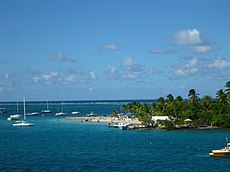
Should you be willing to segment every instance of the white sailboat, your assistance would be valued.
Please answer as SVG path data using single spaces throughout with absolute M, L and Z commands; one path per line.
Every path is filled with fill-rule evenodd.
M 9 120 L 18 120 L 21 116 L 21 114 L 19 114 L 18 107 L 18 101 L 17 104 L 17 113 L 13 115 L 10 115 L 10 117 L 6 119 Z
M 48 113 L 52 113 L 53 112 L 49 109 L 48 100 L 47 102 L 47 106 L 46 110 L 44 110 L 40 111 L 44 114 Z
M 31 123 L 30 123 L 26 121 L 26 117 L 25 102 L 25 96 L 23 99 L 24 115 L 23 113 L 24 120 L 20 121 L 16 121 L 13 125 L 14 126 L 19 126 L 23 127 L 32 126 L 35 124 Z
M 63 103 L 61 103 L 62 105 L 62 111 L 60 112 L 58 112 L 54 115 L 59 116 L 66 116 L 68 114 L 64 112 L 63 109 Z

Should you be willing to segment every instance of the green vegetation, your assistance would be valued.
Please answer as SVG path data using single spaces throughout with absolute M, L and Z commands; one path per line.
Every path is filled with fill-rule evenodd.
M 230 81 L 228 81 L 225 86 L 227 88 L 224 90 L 220 89 L 216 94 L 216 99 L 213 99 L 211 96 L 207 95 L 200 99 L 199 95 L 194 89 L 190 89 L 188 93 L 188 100 L 183 100 L 181 96 L 174 97 L 172 94 L 168 94 L 165 98 L 161 97 L 155 102 L 151 104 L 136 102 L 132 102 L 121 106 L 122 111 L 133 114 L 133 116 L 137 118 L 141 121 L 148 127 L 158 127 L 158 126 L 171 129 L 172 128 L 195 127 L 207 127 L 211 126 L 213 127 L 230 128 Z M 156 121 L 152 120 L 152 116 L 168 116 L 171 120 L 160 121 Z

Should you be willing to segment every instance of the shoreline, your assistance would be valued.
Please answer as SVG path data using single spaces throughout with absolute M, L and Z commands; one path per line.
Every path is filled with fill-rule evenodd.
M 205 130 L 216 129 L 220 129 L 220 127 L 210 126 L 204 127 L 186 126 L 178 126 L 174 128 L 169 129 L 171 128 L 159 127 L 147 127 L 146 125 L 142 124 L 142 122 L 135 118 L 136 119 L 126 118 L 120 119 L 112 117 L 103 117 L 97 116 L 99 117 L 66 117 L 65 120 L 74 120 L 84 122 L 104 123 L 108 123 L 109 125 L 107 126 L 110 126 L 110 124 L 127 123 L 131 126 L 133 126 L 129 128 L 132 129 L 154 129 L 171 130 L 175 130 L 192 129 Z M 111 126 L 112 128 L 112 125 Z
M 95 122 L 110 123 L 116 123 L 123 122 L 135 125 L 142 125 L 142 122 L 137 119 L 126 118 L 122 119 L 115 118 L 111 117 L 67 117 L 64 119 L 69 120 L 73 120 L 90 122 Z

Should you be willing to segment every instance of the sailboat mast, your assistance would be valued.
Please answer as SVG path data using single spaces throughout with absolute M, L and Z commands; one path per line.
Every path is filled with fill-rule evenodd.
M 48 104 L 48 99 L 47 102 L 47 111 L 49 109 Z
M 18 108 L 18 100 L 17 103 L 17 113 L 19 113 Z
M 23 97 L 23 102 L 24 114 L 24 120 L 26 120 L 26 116 L 25 105 L 25 97 Z

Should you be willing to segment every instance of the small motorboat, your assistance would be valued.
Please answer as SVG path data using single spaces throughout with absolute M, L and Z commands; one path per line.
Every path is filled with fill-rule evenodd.
M 16 114 L 14 115 L 10 115 L 9 119 L 8 117 L 7 120 L 17 120 L 22 116 L 20 114 Z
M 127 123 L 119 122 L 118 125 L 118 129 L 123 130 L 127 130 L 128 128 L 129 123 Z
M 223 148 L 219 150 L 212 150 L 212 152 L 208 154 L 211 156 L 217 156 L 221 157 L 226 156 L 230 156 L 230 144 L 227 139 L 226 137 L 226 147 Z
M 72 115 L 76 115 L 81 113 L 77 111 L 76 111 L 71 112 Z
M 17 121 L 12 125 L 15 126 L 25 127 L 28 126 L 32 126 L 35 124 L 31 123 L 30 123 L 26 121 Z
M 86 116 L 91 117 L 96 117 L 97 115 L 93 112 L 88 113 L 90 114 L 86 114 Z

